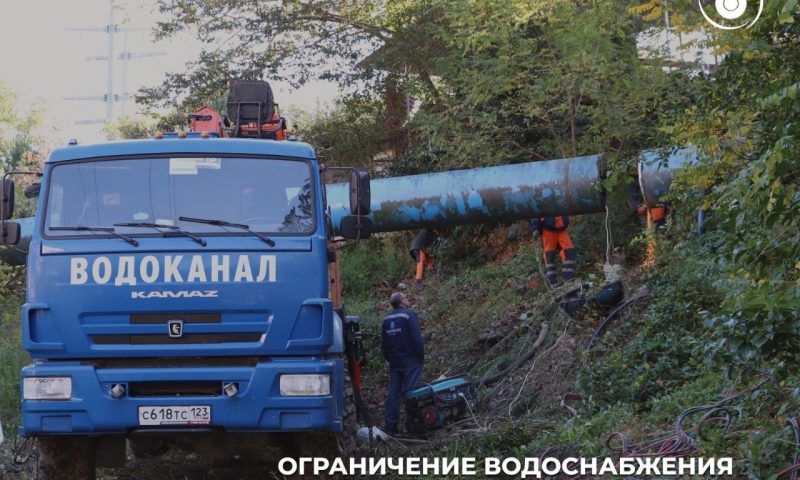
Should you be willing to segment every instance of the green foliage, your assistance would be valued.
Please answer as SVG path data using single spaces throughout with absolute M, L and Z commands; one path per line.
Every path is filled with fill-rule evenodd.
M 580 374 L 578 381 L 584 397 L 591 399 L 591 403 L 599 406 L 617 403 L 641 404 L 703 374 L 703 340 L 710 336 L 703 324 L 703 314 L 720 300 L 707 280 L 714 266 L 696 261 L 702 249 L 696 244 L 682 246 L 682 253 L 670 254 L 668 246 L 662 245 L 663 260 L 657 267 L 659 274 L 652 278 L 649 286 L 654 300 L 646 311 L 640 314 L 635 313 L 618 319 L 589 355 L 603 355 L 602 361 L 589 364 Z
M 451 168 L 565 157 L 602 152 L 621 156 L 661 144 L 665 137 L 658 132 L 658 111 L 667 111 L 677 99 L 673 94 L 680 82 L 659 69 L 638 62 L 633 23 L 623 3 L 608 1 L 586 3 L 567 1 L 545 2 L 443 2 L 434 2 L 442 13 L 442 19 L 432 31 L 433 40 L 446 47 L 437 67 L 439 94 L 430 108 L 422 108 L 412 123 L 424 141 L 421 146 L 434 152 L 437 166 Z
M 247 2 L 207 0 L 159 0 L 158 7 L 167 18 L 157 26 L 157 37 L 167 37 L 183 31 L 192 31 L 205 46 L 196 59 L 188 63 L 186 72 L 167 75 L 164 85 L 142 90 L 136 100 L 154 108 L 161 107 L 174 108 L 176 98 L 180 100 L 179 110 L 191 110 L 226 92 L 230 80 L 238 78 L 261 78 L 265 75 L 271 79 L 286 80 L 297 86 L 312 78 L 333 79 L 346 83 L 368 79 L 376 74 L 371 67 L 355 65 L 363 55 L 363 50 L 379 46 L 390 38 L 392 28 L 402 27 L 404 7 L 415 2 L 400 2 L 395 6 L 369 0 L 338 2 L 319 0 L 299 2 Z
M 409 266 L 412 261 L 402 249 L 402 244 L 397 236 L 377 236 L 367 240 L 363 240 L 354 245 L 344 248 L 342 255 L 342 280 L 345 295 L 356 297 L 361 297 L 370 293 L 376 285 L 382 284 L 394 287 L 408 271 Z
M 29 361 L 29 357 L 20 344 L 20 310 L 24 300 L 25 276 L 23 267 L 16 267 L 0 264 L 0 307 L 2 311 L 0 318 L 0 418 L 8 433 L 8 427 L 16 425 L 19 413 L 19 377 L 21 367 Z
M 106 124 L 103 130 L 108 140 L 145 139 L 150 138 L 155 132 L 155 127 L 153 122 L 145 118 L 133 117 L 123 117 Z
M 35 172 L 40 171 L 44 158 L 45 145 L 43 139 L 37 134 L 36 130 L 39 125 L 40 107 L 36 105 L 23 107 L 18 104 L 16 93 L 10 89 L 0 80 L 0 169 L 3 173 L 15 170 L 31 171 Z M 25 175 L 11 177 L 16 186 L 15 205 L 14 213 L 15 217 L 21 217 L 32 216 L 36 207 L 36 199 L 28 199 L 23 194 L 24 188 L 37 180 L 34 176 Z M 0 282 L 5 281 L 0 277 Z
M 350 150 L 358 162 L 379 151 L 388 132 L 380 117 L 387 90 L 415 99 L 419 107 L 412 117 L 409 147 L 392 172 L 413 172 L 504 163 L 605 152 L 622 158 L 645 147 L 664 144 L 666 136 L 657 130 L 659 116 L 679 105 L 687 79 L 638 62 L 633 17 L 624 3 L 608 0 L 596 2 L 502 0 L 490 2 L 453 2 L 442 0 L 363 0 L 339 3 L 319 0 L 286 4 L 175 0 L 161 0 L 158 5 L 168 19 L 159 25 L 158 34 L 165 37 L 189 29 L 209 45 L 184 73 L 169 75 L 161 86 L 142 90 L 136 100 L 155 110 L 165 107 L 183 114 L 224 93 L 231 79 L 268 77 L 300 84 L 312 78 L 332 79 L 354 92 L 360 91 L 329 115 L 299 123 L 306 139 L 320 142 L 320 148 L 333 158 L 346 160 Z M 404 118 L 391 127 L 390 135 L 405 135 Z
M 14 449 L 16 445 L 16 429 L 20 422 L 20 369 L 30 362 L 30 357 L 20 344 L 21 333 L 20 316 L 21 307 L 24 301 L 25 277 L 25 267 L 0 264 L 0 420 L 6 440 L 0 448 L 0 466 L 9 478 L 34 478 L 34 474 L 27 475 L 29 468 L 23 467 L 14 463 Z
M 7 171 L 16 169 L 21 166 L 28 166 L 37 163 L 36 155 L 33 151 L 39 146 L 41 142 L 34 132 L 39 123 L 39 106 L 34 106 L 28 109 L 26 113 L 21 113 L 17 101 L 17 95 L 7 87 L 5 83 L 0 82 L 0 169 Z
M 702 153 L 702 163 L 682 176 L 674 197 L 685 210 L 701 206 L 708 210 L 716 232 L 705 255 L 718 273 L 710 278 L 721 297 L 721 304 L 707 315 L 706 323 L 715 332 L 715 340 L 708 345 L 708 351 L 722 366 L 734 363 L 746 364 L 752 368 L 769 369 L 780 377 L 799 372 L 800 336 L 800 265 L 797 261 L 800 248 L 800 220 L 796 212 L 800 204 L 800 178 L 796 161 L 800 153 L 800 125 L 797 121 L 800 105 L 797 93 L 797 75 L 800 70 L 800 27 L 797 1 L 768 2 L 762 19 L 750 30 L 716 36 L 714 43 L 730 53 L 718 68 L 702 85 L 692 104 L 687 105 L 685 116 L 668 127 L 677 142 L 697 145 Z
M 386 124 L 383 101 L 366 96 L 355 95 L 339 100 L 331 111 L 318 111 L 313 114 L 306 112 L 293 112 L 291 116 L 293 127 L 302 141 L 312 144 L 320 161 L 329 165 L 363 167 L 372 163 L 375 156 L 384 150 L 389 134 Z
M 3 307 L 5 313 L 2 318 L 2 326 L 0 326 L 0 419 L 6 427 L 15 425 L 19 414 L 20 396 L 20 370 L 22 366 L 29 362 L 29 357 L 19 344 L 19 339 L 21 334 L 19 324 L 19 313 L 22 302 L 4 302 Z

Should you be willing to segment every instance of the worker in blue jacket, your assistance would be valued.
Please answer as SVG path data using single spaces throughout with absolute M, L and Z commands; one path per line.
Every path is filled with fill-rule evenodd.
M 381 347 L 383 355 L 389 363 L 390 371 L 389 389 L 385 406 L 385 431 L 390 435 L 398 434 L 398 423 L 401 405 L 406 393 L 416 387 L 422 374 L 424 359 L 424 348 L 419 321 L 415 312 L 409 308 L 409 303 L 405 295 L 400 292 L 395 292 L 390 297 L 389 302 L 393 309 L 382 321 L 381 334 Z

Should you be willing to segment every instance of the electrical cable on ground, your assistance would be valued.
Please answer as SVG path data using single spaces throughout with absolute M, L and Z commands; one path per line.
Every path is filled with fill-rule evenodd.
M 646 291 L 634 296 L 615 308 L 597 328 L 587 344 L 586 350 L 590 350 L 594 343 L 604 331 L 610 322 L 621 312 L 634 303 L 650 295 L 650 291 Z
M 653 439 L 633 444 L 629 442 L 627 436 L 621 432 L 615 432 L 609 435 L 606 442 L 608 448 L 622 456 L 629 457 L 683 457 L 697 452 L 697 441 L 704 438 L 703 427 L 710 423 L 722 423 L 725 431 L 729 430 L 735 417 L 741 414 L 740 409 L 728 405 L 736 400 L 762 386 L 765 382 L 760 382 L 756 386 L 727 397 L 720 401 L 713 404 L 692 407 L 682 412 L 675 421 L 673 433 L 661 435 Z M 693 428 L 685 428 L 684 423 L 689 416 L 697 414 L 704 413 Z M 616 445 L 611 444 L 615 439 L 620 443 Z
M 469 401 L 466 398 L 463 393 L 459 392 L 458 396 L 462 398 L 463 401 L 467 407 L 470 414 L 472 418 L 481 431 L 488 431 L 488 428 L 486 424 L 482 425 L 479 422 L 474 412 L 473 411 Z

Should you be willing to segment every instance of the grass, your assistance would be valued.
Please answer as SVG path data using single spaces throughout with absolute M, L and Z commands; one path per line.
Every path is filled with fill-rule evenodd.
M 3 308 L 2 324 L 0 329 L 0 419 L 6 429 L 17 421 L 19 414 L 20 397 L 19 382 L 21 367 L 29 363 L 29 358 L 26 352 L 20 346 L 19 303 L 4 303 Z
M 23 268 L 0 265 L 0 417 L 7 435 L 10 429 L 18 424 L 20 399 L 19 380 L 21 367 L 30 362 L 29 356 L 21 346 L 20 313 L 24 298 L 25 277 Z
M 13 463 L 17 427 L 20 423 L 20 369 L 31 361 L 27 353 L 21 346 L 20 312 L 24 297 L 23 293 L 24 283 L 24 272 L 23 268 L 0 265 L 0 413 L 5 441 L 0 447 L 0 465 L 4 469 L 0 474 L 1 478 L 5 472 L 8 478 L 28 478 L 31 474 L 30 465 L 22 466 Z
M 692 239 L 659 237 L 655 260 L 642 267 L 647 241 L 636 218 L 616 218 L 611 219 L 612 234 L 626 255 L 628 294 L 645 282 L 652 292 L 651 298 L 636 304 L 615 320 L 589 353 L 582 346 L 602 318 L 597 312 L 582 312 L 562 340 L 563 324 L 552 309 L 553 296 L 541 283 L 534 287 L 528 282 L 539 261 L 527 237 L 509 242 L 507 228 L 459 227 L 445 232 L 446 238 L 436 255 L 438 273 L 427 278 L 422 288 L 407 290 L 423 324 L 427 351 L 425 379 L 470 371 L 474 380 L 509 363 L 530 345 L 543 320 L 552 325 L 544 346 L 549 348 L 562 341 L 554 354 L 523 366 L 497 387 L 481 393 L 478 421 L 488 427 L 478 433 L 469 419 L 464 434 L 448 434 L 421 449 L 403 453 L 414 456 L 534 456 L 555 445 L 579 455 L 610 456 L 605 442 L 611 431 L 625 432 L 632 442 L 672 430 L 679 413 L 692 406 L 713 403 L 731 392 L 757 383 L 759 376 L 736 365 L 716 365 L 706 362 L 706 348 L 714 338 L 704 323 L 705 312 L 713 310 L 720 300 L 708 281 L 716 267 L 702 260 L 701 245 Z M 741 412 L 729 432 L 711 428 L 708 437 L 699 443 L 699 455 L 734 457 L 738 475 L 766 479 L 790 464 L 793 451 L 791 431 L 781 423 L 800 410 L 800 382 L 793 379 L 781 385 L 768 384 L 734 403 Z M 384 301 L 399 282 L 409 282 L 414 266 L 405 249 L 412 236 L 395 234 L 360 243 L 343 254 L 346 289 L 348 311 L 362 315 L 367 347 L 370 351 L 369 383 L 386 377 L 386 364 L 379 355 L 379 319 L 388 309 Z M 578 251 L 580 279 L 602 281 L 603 240 L 604 218 L 578 218 L 571 230 Z M 494 350 L 483 342 L 491 331 L 513 333 L 507 345 Z M 577 415 L 570 414 L 559 402 L 565 392 L 580 399 L 575 405 Z M 376 387 L 376 402 L 384 392 Z

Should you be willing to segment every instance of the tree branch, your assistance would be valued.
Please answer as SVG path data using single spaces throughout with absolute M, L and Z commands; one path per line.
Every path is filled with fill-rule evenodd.
M 549 330 L 549 325 L 547 322 L 543 322 L 538 337 L 530 349 L 501 371 L 483 379 L 478 386 L 490 386 L 503 378 L 534 357 L 541 346 Z

